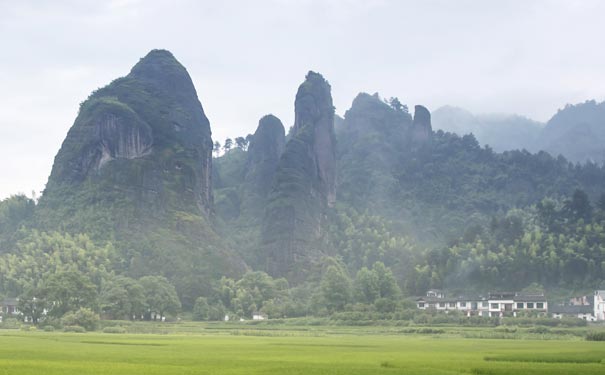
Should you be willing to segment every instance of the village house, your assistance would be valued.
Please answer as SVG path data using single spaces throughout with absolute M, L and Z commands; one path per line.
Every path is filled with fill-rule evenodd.
M 12 298 L 8 298 L 3 300 L 0 303 L 0 322 L 2 322 L 3 317 L 17 316 L 21 313 L 18 309 L 18 299 Z
M 426 297 L 420 297 L 416 299 L 416 304 L 418 309 L 426 310 L 451 311 L 461 311 L 467 316 L 499 317 L 510 316 L 516 316 L 521 312 L 532 312 L 540 314 L 546 314 L 548 307 L 547 301 L 543 294 L 539 293 L 501 292 L 489 293 L 488 297 L 478 296 L 462 296 L 455 298 L 448 298 L 443 292 L 436 294 L 434 290 L 429 290 Z
M 268 318 L 266 314 L 259 312 L 253 312 L 252 316 L 252 320 L 257 321 L 265 320 Z
M 605 320 L 605 290 L 598 290 L 594 292 L 593 307 L 593 313 L 596 320 L 603 321 Z
M 578 304 L 576 305 L 553 305 L 549 310 L 549 312 L 553 318 L 557 318 L 560 319 L 564 317 L 570 317 L 577 318 L 589 321 L 595 321 L 597 320 L 593 313 L 593 305 L 582 305 Z
M 583 319 L 589 321 L 605 321 L 605 290 L 597 290 L 591 295 L 576 297 L 574 297 L 569 300 L 569 304 L 561 305 L 556 305 L 549 309 L 549 313 L 555 318 L 572 317 Z

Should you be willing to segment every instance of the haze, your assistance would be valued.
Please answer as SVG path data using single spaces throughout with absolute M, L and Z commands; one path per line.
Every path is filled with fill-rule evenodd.
M 605 1 L 517 1 L 495 2 L 473 1 L 378 1 L 356 0 L 328 1 L 125 1 L 25 1 L 15 2 L 0 0 L 0 111 L 0 199 L 19 192 L 29 194 L 43 190 L 54 157 L 77 114 L 78 106 L 92 91 L 129 72 L 130 68 L 152 48 L 170 49 L 191 74 L 217 141 L 253 132 L 261 116 L 270 112 L 281 118 L 287 128 L 293 121 L 295 90 L 309 69 L 319 71 L 331 82 L 337 114 L 343 115 L 358 91 L 377 92 L 386 97 L 396 96 L 409 105 L 422 104 L 432 110 L 447 104 L 480 112 L 517 113 L 544 122 L 564 104 L 605 98 L 605 27 L 601 19 L 605 11 Z

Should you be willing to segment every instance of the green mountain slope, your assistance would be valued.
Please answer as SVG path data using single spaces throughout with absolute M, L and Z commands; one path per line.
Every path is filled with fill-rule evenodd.
M 167 275 L 182 291 L 193 277 L 208 281 L 224 274 L 237 274 L 245 268 L 243 262 L 226 247 L 210 225 L 213 199 L 211 182 L 212 142 L 209 122 L 205 115 L 187 71 L 168 51 L 154 50 L 135 65 L 129 74 L 96 91 L 85 101 L 57 156 L 45 190 L 36 211 L 36 226 L 43 230 L 57 230 L 73 233 L 87 233 L 96 241 L 112 241 L 121 252 L 123 272 L 136 276 L 157 273 Z

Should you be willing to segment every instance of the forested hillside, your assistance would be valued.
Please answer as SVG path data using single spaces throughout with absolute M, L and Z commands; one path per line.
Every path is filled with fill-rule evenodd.
M 219 319 L 226 313 L 247 316 L 258 310 L 276 316 L 324 315 L 351 309 L 392 313 L 402 306 L 402 297 L 423 293 L 429 287 L 480 292 L 490 289 L 521 289 L 531 285 L 560 290 L 598 287 L 605 279 L 605 167 L 594 163 L 573 164 L 562 156 L 518 150 L 499 152 L 480 144 L 474 136 L 433 130 L 430 110 L 417 104 L 412 112 L 398 98 L 383 99 L 377 94 L 360 93 L 342 118 L 335 116 L 330 84 L 320 73 L 308 72 L 295 94 L 295 122 L 286 136 L 285 126 L 275 115 L 262 116 L 254 133 L 219 142 L 211 138 L 211 128 L 186 69 L 167 51 L 152 51 L 125 76 L 98 90 L 81 104 L 80 111 L 57 155 L 46 189 L 39 201 L 17 195 L 0 202 L 0 294 L 28 301 L 31 312 L 42 307 L 34 301 L 57 301 L 66 293 L 78 294 L 52 313 L 58 318 L 80 308 L 90 308 L 115 318 L 156 317 L 186 309 L 200 319 Z

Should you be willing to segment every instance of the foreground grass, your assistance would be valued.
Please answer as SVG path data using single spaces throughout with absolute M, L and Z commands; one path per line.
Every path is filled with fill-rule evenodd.
M 605 343 L 576 340 L 506 340 L 474 339 L 436 335 L 383 335 L 328 332 L 323 335 L 310 336 L 291 331 L 288 336 L 251 336 L 226 334 L 222 332 L 195 335 L 173 334 L 166 335 L 89 333 L 85 334 L 3 331 L 0 335 L 0 374 L 221 374 L 516 374 L 605 374 Z

